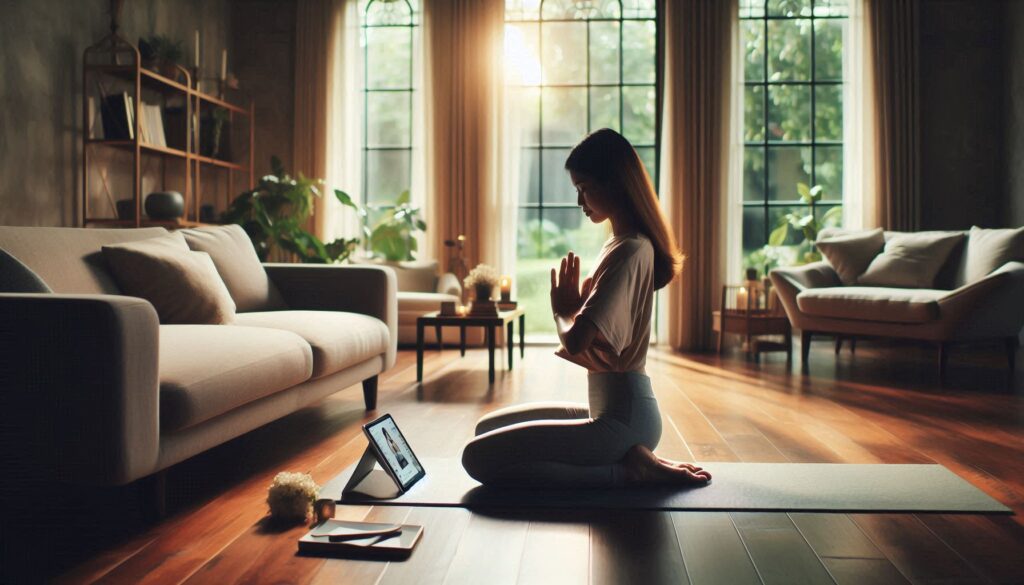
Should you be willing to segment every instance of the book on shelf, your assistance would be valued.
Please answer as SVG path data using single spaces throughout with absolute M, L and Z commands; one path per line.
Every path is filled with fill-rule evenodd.
M 161 109 L 159 105 L 142 103 L 140 107 L 140 139 L 145 143 L 155 146 L 164 147 L 168 147 L 165 135 Z
M 134 140 L 134 102 L 132 96 L 125 92 L 120 92 L 115 94 L 103 96 L 101 100 L 101 114 L 104 138 L 110 140 Z

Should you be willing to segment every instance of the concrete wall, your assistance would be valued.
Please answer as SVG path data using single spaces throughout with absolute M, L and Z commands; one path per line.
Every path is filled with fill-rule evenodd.
M 964 229 L 973 225 L 999 227 L 1009 222 L 1003 213 L 1005 194 L 1003 151 L 1003 108 L 1004 94 L 1002 2 L 987 0 L 923 0 L 921 7 L 921 43 L 920 52 L 922 229 Z
M 1005 138 L 1004 145 L 1005 189 L 1006 197 L 1004 214 L 1010 226 L 1024 226 L 1024 3 L 1017 0 L 1005 0 L 1004 5 L 1003 29 L 1004 35 L 1004 87 L 1004 102 Z
M 77 225 L 80 209 L 82 102 L 82 57 L 84 49 L 108 33 L 107 0 L 6 0 L 0 20 L 0 194 L 0 224 L 64 226 Z M 218 71 L 221 52 L 229 40 L 228 0 L 134 0 L 124 3 L 121 18 L 121 35 L 133 43 L 141 36 L 160 34 L 185 40 L 187 60 L 191 64 L 194 30 L 201 30 L 204 69 L 209 72 Z M 116 184 L 120 178 L 111 176 L 111 181 Z

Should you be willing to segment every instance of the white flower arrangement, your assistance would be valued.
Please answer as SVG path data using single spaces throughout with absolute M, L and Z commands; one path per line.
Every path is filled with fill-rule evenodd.
M 479 286 L 488 286 L 492 288 L 498 284 L 499 280 L 499 276 L 497 270 L 493 267 L 486 264 L 480 264 L 472 269 L 465 279 L 463 284 L 467 288 L 473 288 Z
M 280 520 L 287 520 L 304 521 L 311 517 L 312 511 L 312 505 L 318 495 L 320 488 L 314 481 L 310 475 L 304 473 L 280 472 L 275 477 L 268 490 L 267 502 L 272 516 Z

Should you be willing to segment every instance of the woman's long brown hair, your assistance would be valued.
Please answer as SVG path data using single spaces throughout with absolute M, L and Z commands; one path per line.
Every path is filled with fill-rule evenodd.
M 641 232 L 647 236 L 654 248 L 654 287 L 659 289 L 667 285 L 681 270 L 684 258 L 670 230 L 658 202 L 652 182 L 637 152 L 625 137 L 612 129 L 604 128 L 590 133 L 572 150 L 564 165 L 567 170 L 584 175 L 604 186 L 614 196 L 621 197 L 620 208 L 623 212 L 632 214 Z

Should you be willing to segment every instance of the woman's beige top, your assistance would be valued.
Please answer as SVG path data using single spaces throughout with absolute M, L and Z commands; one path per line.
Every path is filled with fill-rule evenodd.
M 572 356 L 561 346 L 555 354 L 594 372 L 645 372 L 646 355 L 649 342 L 654 291 L 653 280 L 654 250 L 648 238 L 642 234 L 610 237 L 605 243 L 594 268 L 591 272 L 592 288 L 577 317 L 588 319 L 596 326 L 598 334 L 589 348 Z

